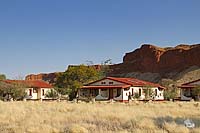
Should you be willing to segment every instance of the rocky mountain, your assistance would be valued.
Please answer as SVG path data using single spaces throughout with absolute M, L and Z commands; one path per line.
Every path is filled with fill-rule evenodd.
M 139 48 L 129 53 L 126 53 L 124 57 L 123 58 L 123 62 L 119 64 L 110 65 L 111 73 L 110 71 L 109 76 L 129 77 L 133 77 L 144 80 L 155 82 L 160 82 L 162 78 L 163 79 L 172 79 L 176 81 L 180 84 L 186 82 L 197 79 L 200 79 L 200 44 L 190 45 L 188 45 L 182 44 L 175 47 L 169 47 L 163 48 L 159 47 L 149 44 L 144 44 Z M 50 74 L 46 74 L 30 75 L 26 76 L 26 80 L 43 80 L 52 83 L 56 80 L 56 73 L 48 73 Z M 101 69 L 101 65 L 95 65 L 95 66 L 97 70 Z M 74 67 L 74 65 L 70 65 L 67 67 Z
M 64 72 L 55 72 L 53 73 L 46 73 L 34 74 L 30 74 L 25 77 L 25 80 L 42 80 L 51 84 L 54 84 L 56 80 L 58 74 L 62 73 Z M 97 70 L 101 70 L 101 65 L 92 65 L 87 67 L 93 67 Z M 71 67 L 77 67 L 80 65 L 69 65 L 67 68 L 67 69 Z
M 112 72 L 109 74 L 113 76 L 131 77 L 135 77 L 141 79 L 150 81 L 159 82 L 160 79 L 165 78 L 175 79 L 178 80 L 177 77 L 181 78 L 180 74 L 184 75 L 189 72 L 192 71 L 198 71 L 200 68 L 200 44 L 190 45 L 188 45 L 182 44 L 175 47 L 169 47 L 163 48 L 148 44 L 144 44 L 139 48 L 130 53 L 126 53 L 123 59 L 123 63 L 117 64 L 111 66 Z M 196 75 L 198 76 L 194 78 L 200 78 L 200 75 Z
M 48 83 L 53 84 L 55 82 L 56 78 L 56 76 L 61 72 L 57 72 L 53 73 L 47 73 L 33 74 L 27 75 L 25 78 L 25 80 L 42 80 L 48 82 Z

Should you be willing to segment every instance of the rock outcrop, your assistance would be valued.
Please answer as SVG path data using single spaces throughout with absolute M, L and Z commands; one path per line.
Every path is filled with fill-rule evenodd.
M 56 78 L 56 76 L 57 76 L 59 72 L 54 72 L 56 73 L 48 73 L 34 74 L 27 75 L 25 78 L 25 80 L 42 80 L 47 82 L 51 84 L 53 84 L 55 82 Z
M 142 48 L 137 49 L 132 52 L 126 54 L 123 59 L 123 63 L 114 65 L 110 67 L 113 69 L 112 74 L 123 74 L 127 73 L 136 72 L 147 73 L 145 72 L 157 73 L 161 74 L 163 76 L 173 72 L 180 72 L 192 66 L 199 66 L 200 68 L 200 44 L 192 45 L 179 45 L 175 47 L 161 48 L 153 45 L 147 44 L 145 44 L 140 47 Z
M 123 58 L 123 62 L 119 64 L 109 65 L 111 71 L 108 76 L 132 77 L 133 77 L 144 80 L 155 82 L 159 82 L 162 78 L 167 78 L 175 80 L 182 82 L 182 77 L 184 77 L 184 80 L 196 79 L 200 78 L 199 71 L 200 73 L 200 44 L 190 45 L 188 45 L 182 44 L 175 47 L 169 47 L 163 48 L 148 44 L 144 44 L 139 48 L 130 53 L 126 53 L 124 57 Z M 48 73 L 50 74 L 46 74 L 30 75 L 26 76 L 26 80 L 42 80 L 46 81 L 50 83 L 54 83 L 56 79 L 56 74 L 58 73 Z M 97 70 L 101 70 L 101 65 L 93 65 Z M 76 67 L 76 65 L 69 65 L 68 68 L 71 67 Z
M 62 72 L 55 72 L 53 73 L 47 73 L 33 74 L 27 75 L 25 78 L 25 80 L 42 80 L 51 84 L 54 84 L 56 80 L 58 74 L 64 73 Z M 101 65 L 91 65 L 87 67 L 93 67 L 97 70 L 99 70 L 97 71 L 101 70 Z M 67 69 L 73 67 L 78 67 L 81 65 L 69 65 Z

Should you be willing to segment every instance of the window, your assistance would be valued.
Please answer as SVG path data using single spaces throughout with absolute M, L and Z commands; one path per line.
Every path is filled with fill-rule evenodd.
M 109 82 L 110 85 L 114 83 L 113 82 Z
M 101 82 L 101 84 L 106 84 L 106 82 Z
M 132 87 L 132 97 L 134 93 L 134 89 Z
M 32 89 L 29 89 L 29 96 L 32 96 Z
M 45 92 L 43 88 L 42 91 L 42 96 L 44 96 Z
M 142 91 L 143 90 L 139 89 L 139 96 L 143 95 L 142 94 Z
M 155 89 L 155 96 L 159 95 L 158 94 L 157 89 Z
M 107 91 L 107 89 L 101 89 L 101 91 Z

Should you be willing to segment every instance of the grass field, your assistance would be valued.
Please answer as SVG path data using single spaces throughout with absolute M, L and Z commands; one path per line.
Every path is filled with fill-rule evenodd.
M 190 102 L 167 102 L 145 103 L 132 103 L 128 104 L 120 103 L 82 103 L 54 102 L 0 102 L 0 132 L 7 133 L 38 133 L 49 133 L 53 132 L 57 133 L 64 132 L 74 133 L 101 132 L 105 133 L 108 132 L 131 132 L 138 133 L 136 132 L 159 133 L 163 133 L 167 132 L 174 133 L 190 133 L 188 132 L 200 133 L 200 103 Z M 189 129 L 184 126 L 183 122 L 186 118 L 192 119 L 196 126 L 194 129 Z

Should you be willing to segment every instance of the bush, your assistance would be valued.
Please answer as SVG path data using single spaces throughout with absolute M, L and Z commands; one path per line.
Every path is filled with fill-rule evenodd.
M 139 94 L 140 93 L 134 93 L 134 94 L 133 98 L 136 99 L 138 99 L 140 97 Z
M 164 90 L 164 98 L 167 100 L 173 99 L 178 96 L 178 92 L 179 90 L 176 85 L 176 82 L 170 79 L 162 79 L 160 83 L 160 84 L 166 88 L 166 90 Z
M 46 93 L 45 96 L 45 97 L 50 98 L 51 98 L 55 99 L 59 97 L 58 93 L 57 92 L 57 91 L 51 89 L 51 90 Z
M 0 83 L 0 96 L 1 100 L 6 100 L 4 99 L 8 100 L 12 100 L 10 99 L 17 100 L 21 100 L 26 96 L 25 89 L 24 85 L 22 84 L 17 83 L 9 84 L 2 81 Z
M 198 86 L 194 88 L 192 94 L 193 92 L 194 97 L 195 95 L 195 100 L 200 101 L 200 86 Z
M 164 98 L 167 100 L 173 99 L 177 96 L 177 92 L 176 89 L 166 89 L 164 92 Z

